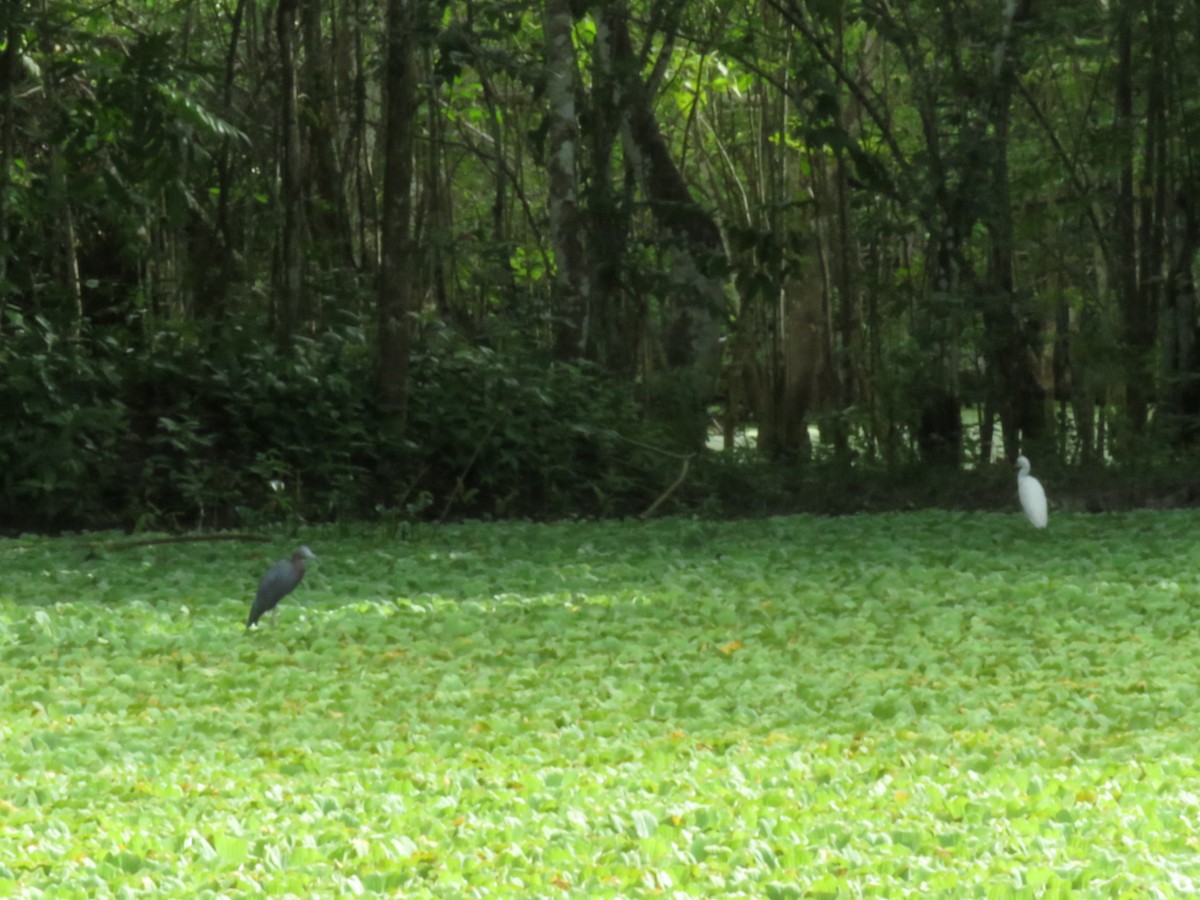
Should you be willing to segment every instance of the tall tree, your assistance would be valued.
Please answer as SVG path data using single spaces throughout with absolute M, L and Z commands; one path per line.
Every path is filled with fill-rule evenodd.
M 419 269 L 414 245 L 412 195 L 418 100 L 418 82 L 416 32 L 418 22 L 417 7 L 420 0 L 388 0 L 386 10 L 386 44 L 384 94 L 383 177 L 380 269 L 378 275 L 379 352 L 377 389 L 380 405 L 390 419 L 401 425 L 406 416 L 409 363 L 411 355 L 411 317 L 415 309 L 416 281 Z
M 1114 134 L 1118 159 L 1115 201 L 1113 216 L 1115 289 L 1123 328 L 1125 352 L 1125 425 L 1135 435 L 1145 428 L 1149 410 L 1149 380 L 1150 370 L 1148 354 L 1153 333 L 1153 312 L 1147 305 L 1138 282 L 1137 212 L 1137 185 L 1135 180 L 1136 130 L 1134 119 L 1134 25 L 1138 4 L 1125 0 L 1120 0 L 1113 8 L 1117 54 L 1117 63 L 1114 88 Z
M 987 333 L 988 363 L 1000 378 L 1006 456 L 1014 459 L 1021 451 L 1049 453 L 1052 448 L 1046 441 L 1045 392 L 1034 371 L 1031 358 L 1036 351 L 1037 327 L 1035 319 L 1026 325 L 1019 314 L 1018 290 L 1015 281 L 1015 248 L 1009 162 L 1011 107 L 1021 72 L 1020 53 L 1020 32 L 1029 26 L 1033 0 L 1011 0 L 1005 6 L 994 49 L 977 139 L 986 162 L 981 220 L 990 237 L 982 316 Z M 984 449 L 985 458 L 990 458 L 990 445 Z
M 280 237 L 280 272 L 276 322 L 277 333 L 281 342 L 289 342 L 298 327 L 305 306 L 303 265 L 305 236 L 300 128 L 298 117 L 298 62 L 296 46 L 296 26 L 297 0 L 279 0 L 276 16 L 276 30 L 281 78 L 281 110 L 280 133 L 281 158 L 279 194 L 283 212 L 282 229 Z
M 323 20 L 327 14 L 319 0 L 300 0 L 301 29 L 305 51 L 301 71 L 304 98 L 304 126 L 309 188 L 307 192 L 305 218 L 320 252 L 335 267 L 351 268 L 354 263 L 349 205 L 345 187 L 346 167 L 338 155 L 337 140 L 342 130 L 339 99 L 343 94 L 344 51 L 342 45 L 349 36 L 334 27 L 326 38 Z M 345 25 L 345 18 L 338 15 L 344 4 L 335 2 L 328 16 Z
M 723 279 L 725 256 L 721 233 L 710 211 L 698 202 L 673 157 L 654 111 L 653 99 L 665 66 L 660 58 L 645 81 L 641 74 L 643 61 L 635 54 L 629 28 L 629 10 L 620 3 L 610 3 L 605 10 L 610 57 L 621 76 L 621 132 L 626 161 L 664 238 L 670 269 L 671 293 L 661 299 L 667 313 L 663 327 L 666 369 L 654 376 L 659 383 L 653 399 L 683 444 L 699 447 L 705 442 L 708 424 L 707 406 L 717 390 L 722 359 L 721 339 L 728 308 Z M 675 3 L 661 22 L 661 38 L 669 48 L 674 42 L 683 6 Z
M 1019 432 L 1036 439 L 1045 431 L 1043 393 L 1033 372 L 1031 340 L 1019 317 L 1011 270 L 1012 249 L 1007 169 L 1008 116 L 1019 71 L 1020 36 L 1032 8 L 1027 0 L 1008 2 L 999 20 L 990 20 L 968 5 L 912 4 L 902 7 L 866 0 L 861 5 L 862 18 L 891 48 L 909 78 L 902 91 L 916 112 L 917 133 L 906 133 L 908 117 L 899 115 L 892 86 L 869 76 L 873 69 L 852 69 L 840 59 L 841 39 L 826 9 L 815 10 L 799 0 L 769 0 L 806 40 L 833 78 L 844 86 L 870 126 L 881 153 L 872 165 L 861 148 L 861 139 L 838 129 L 831 132 L 832 141 L 848 144 L 858 165 L 859 183 L 890 193 L 922 224 L 927 243 L 924 253 L 927 297 L 913 321 L 919 345 L 930 362 L 911 374 L 918 380 L 919 430 L 932 447 L 956 447 L 962 429 L 957 388 L 962 330 L 973 315 L 979 316 L 987 330 L 982 347 L 995 382 L 1010 453 L 1014 452 Z M 980 271 L 972 244 L 979 224 L 992 237 L 986 269 Z M 889 163 L 894 189 L 878 176 L 878 164 Z
M 22 72 L 23 36 L 24 24 L 20 15 L 23 4 L 18 0 L 4 0 L 2 7 L 5 21 L 4 48 L 0 53 L 0 304 L 4 303 L 10 290 L 9 283 L 11 208 L 14 191 L 12 171 L 16 149 L 16 100 L 17 84 Z
M 584 356 L 587 350 L 589 319 L 590 291 L 585 269 L 578 190 L 579 131 L 575 99 L 577 76 L 571 9 L 568 0 L 546 0 L 544 12 L 545 72 L 548 124 L 546 136 L 546 152 L 549 235 L 554 250 L 557 303 L 564 311 L 556 331 L 555 354 L 559 359 L 571 359 Z

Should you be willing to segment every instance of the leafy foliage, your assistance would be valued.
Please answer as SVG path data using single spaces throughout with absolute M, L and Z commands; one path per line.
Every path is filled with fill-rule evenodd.
M 0 354 L 0 413 L 7 424 L 0 436 L 0 465 L 5 506 L 11 515 L 37 509 L 42 522 L 85 522 L 110 502 L 110 492 L 124 477 L 122 436 L 128 427 L 128 410 L 121 397 L 121 380 L 116 362 L 117 352 L 113 344 L 105 344 L 103 353 L 92 355 L 68 343 L 42 320 L 27 327 L 24 318 L 9 312 L 9 326 L 21 329 Z M 36 524 L 27 516 L 25 526 Z
M 646 454 L 631 456 L 622 434 L 640 430 L 631 395 L 594 370 L 582 365 L 551 364 L 535 354 L 496 351 L 468 344 L 448 330 L 433 328 L 415 367 L 409 442 L 392 443 L 370 401 L 373 367 L 366 330 L 353 320 L 316 338 L 297 338 L 286 351 L 261 342 L 248 330 L 225 328 L 219 341 L 164 330 L 144 352 L 132 355 L 107 337 L 67 343 L 45 320 L 28 323 L 18 317 L 9 355 L 0 355 L 0 410 L 9 424 L 0 440 L 6 526 L 24 529 L 112 525 L 152 527 L 357 518 L 400 509 L 440 515 L 610 513 L 645 507 L 662 488 L 662 461 Z
M 430 334 L 426 350 L 415 363 L 416 392 L 409 431 L 422 437 L 421 453 L 429 472 L 415 484 L 468 509 L 481 509 L 472 498 L 484 499 L 490 512 L 535 514 L 548 510 L 598 514 L 626 512 L 631 504 L 653 497 L 659 465 L 653 460 L 639 460 L 640 465 L 628 465 L 631 449 L 621 436 L 638 432 L 638 410 L 629 391 L 587 364 L 551 364 L 537 354 L 513 355 L 471 345 L 447 330 Z
M 922 514 L 754 521 L 416 527 L 402 544 L 373 532 L 329 527 L 304 533 L 323 559 L 280 611 L 281 624 L 246 635 L 241 626 L 254 581 L 291 540 L 272 551 L 232 544 L 165 545 L 118 550 L 122 537 L 94 535 L 89 549 L 73 540 L 25 539 L 0 543 L 6 578 L 0 594 L 0 761 L 8 775 L 0 834 L 0 893 L 59 896 L 398 893 L 410 898 L 502 895 L 681 896 L 959 895 L 1172 895 L 1190 892 L 1200 874 L 1195 848 L 1197 586 L 1190 573 L 1196 513 L 1059 518 L 1037 535 L 1013 515 Z
M 241 3 L 197 12 L 189 5 L 50 1 L 35 8 L 10 3 L 0 87 L 0 322 L 8 365 L 21 385 L 45 378 L 45 397 L 16 392 L 6 400 L 24 416 L 0 450 L 14 464 L 1 500 L 49 525 L 226 523 L 258 517 L 330 517 L 419 507 L 455 515 L 614 513 L 643 509 L 671 476 L 661 461 L 614 436 L 650 418 L 699 447 L 709 407 L 720 407 L 730 427 L 754 429 L 768 455 L 807 459 L 813 422 L 850 468 L 901 467 L 914 457 L 957 468 L 964 411 L 981 410 L 980 453 L 1126 466 L 1189 463 L 1200 441 L 1200 357 L 1192 286 L 1200 242 L 1196 18 L 1168 5 L 1054 5 L 820 3 L 512 4 L 505 0 L 421 5 L 410 48 L 417 91 L 401 143 L 385 134 L 388 52 L 383 20 L 343 1 L 284 7 L 271 23 Z M 378 436 L 371 421 L 370 329 L 407 316 L 451 322 L 460 334 L 416 349 L 420 390 L 412 433 Z M 379 318 L 377 280 L 385 251 L 381 158 L 397 146 L 414 147 L 407 313 Z M 50 323 L 29 340 L 9 316 Z M 296 331 L 297 348 L 271 353 L 257 344 L 268 334 L 285 346 Z M 294 87 L 298 134 L 282 126 Z M 38 341 L 52 336 L 62 360 L 47 362 Z M 234 410 L 231 435 L 213 431 L 226 406 Z M 548 366 L 581 353 L 592 366 Z M 304 164 L 283 184 L 293 149 Z M 349 327 L 350 366 L 337 363 Z M 196 344 L 170 335 L 207 330 Z

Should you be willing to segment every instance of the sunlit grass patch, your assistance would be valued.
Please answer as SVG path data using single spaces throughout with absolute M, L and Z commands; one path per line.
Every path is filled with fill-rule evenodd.
M 220 896 L 265 891 L 305 896 L 378 893 L 402 896 L 623 896 L 1020 895 L 1177 896 L 1200 875 L 1196 609 L 1200 586 L 1191 564 L 1200 516 L 1184 512 L 1057 518 L 1037 533 L 1015 513 L 1004 515 L 908 514 L 833 519 L 421 527 L 401 542 L 374 531 L 321 528 L 302 537 L 322 557 L 272 622 L 246 633 L 244 619 L 258 576 L 295 543 L 167 545 L 116 550 L 120 535 L 0 543 L 0 767 L 0 894 Z

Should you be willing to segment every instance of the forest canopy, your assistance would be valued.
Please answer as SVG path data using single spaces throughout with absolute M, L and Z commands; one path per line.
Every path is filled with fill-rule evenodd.
M 1200 443 L 1200 356 L 1195 273 L 1200 228 L 1200 6 L 1193 2 L 750 2 L 294 0 L 166 4 L 0 1 L 0 527 L 229 525 L 269 517 L 623 514 L 713 504 L 779 490 L 823 465 L 844 473 L 983 470 L 1022 451 L 1043 466 L 1097 468 L 1187 463 Z

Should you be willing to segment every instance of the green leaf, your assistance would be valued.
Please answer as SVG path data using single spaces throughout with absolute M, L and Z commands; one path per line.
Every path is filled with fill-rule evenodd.
M 651 837 L 655 832 L 658 826 L 658 822 L 654 815 L 646 810 L 635 810 L 631 815 L 634 830 L 638 837 L 644 839 Z

